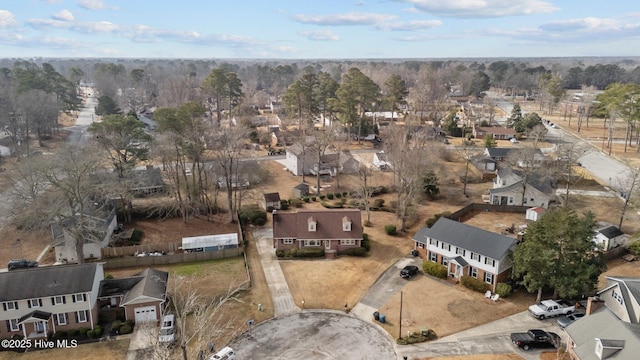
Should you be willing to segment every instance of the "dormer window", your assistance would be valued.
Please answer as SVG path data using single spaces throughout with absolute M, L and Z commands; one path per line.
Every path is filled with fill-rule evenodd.
M 343 231 L 347 232 L 348 231 L 352 231 L 352 223 L 350 219 L 346 216 L 342 218 L 343 230 Z
M 310 217 L 308 220 L 308 231 L 311 232 L 315 232 L 317 229 L 317 221 L 314 217 Z

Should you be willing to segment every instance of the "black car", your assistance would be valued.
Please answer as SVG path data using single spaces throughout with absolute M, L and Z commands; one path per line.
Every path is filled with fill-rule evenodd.
M 406 265 L 400 272 L 400 276 L 403 278 L 410 278 L 417 274 L 419 270 L 417 266 L 411 265 Z
M 36 261 L 31 261 L 24 259 L 13 259 L 15 260 L 10 260 L 8 264 L 8 270 L 12 270 L 19 269 L 27 268 L 38 267 L 38 262 Z

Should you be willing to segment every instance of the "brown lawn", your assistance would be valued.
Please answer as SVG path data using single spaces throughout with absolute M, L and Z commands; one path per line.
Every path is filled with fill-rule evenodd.
M 419 360 L 436 360 L 434 359 L 441 360 L 522 360 L 523 358 L 515 354 L 483 354 L 481 355 L 463 355 L 457 356 L 435 357 L 428 357 Z
M 129 339 L 121 339 L 121 340 L 80 345 L 75 348 L 42 350 L 36 351 L 30 351 L 26 353 L 0 352 L 0 359 L 5 360 L 13 359 L 38 360 L 68 359 L 81 360 L 121 360 L 126 358 L 126 354 L 129 346 Z

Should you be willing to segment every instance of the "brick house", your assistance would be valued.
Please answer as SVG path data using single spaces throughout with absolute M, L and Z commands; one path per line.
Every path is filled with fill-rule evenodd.
M 47 337 L 49 333 L 64 330 L 86 328 L 93 329 L 98 322 L 98 294 L 100 281 L 104 278 L 102 263 L 52 266 L 19 270 L 4 273 L 0 273 L 0 302 L 2 306 L 0 313 L 0 321 L 4 322 L 5 326 L 0 332 L 0 338 L 10 338 L 15 335 L 19 335 L 31 339 Z
M 333 257 L 341 250 L 361 246 L 363 231 L 361 220 L 361 212 L 357 209 L 335 209 L 331 210 L 304 210 L 293 213 L 273 212 L 273 245 L 276 250 L 287 250 L 293 248 L 301 249 L 307 247 L 324 248 L 326 256 Z
M 448 276 L 458 279 L 465 274 L 481 280 L 490 286 L 491 290 L 495 292 L 496 286 L 499 282 L 504 282 L 510 277 L 512 265 L 508 255 L 516 247 L 516 239 L 508 237 L 471 226 L 443 217 L 442 217 L 430 228 L 424 227 L 413 237 L 415 250 L 417 250 L 421 257 L 446 266 L 448 270 Z

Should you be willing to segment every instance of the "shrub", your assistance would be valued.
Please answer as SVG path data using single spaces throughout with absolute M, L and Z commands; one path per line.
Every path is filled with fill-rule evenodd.
M 288 210 L 289 208 L 289 204 L 288 200 L 282 199 L 280 202 L 280 209 L 284 210 Z
M 87 332 L 91 329 L 87 328 L 82 328 L 79 330 L 79 334 L 82 336 L 87 336 Z
M 408 336 L 401 337 L 396 339 L 396 343 L 400 345 L 406 345 L 424 342 L 437 338 L 435 331 L 431 329 L 428 329 L 425 335 L 421 332 L 410 333 Z
M 304 202 L 309 203 L 310 199 L 308 196 L 305 196 L 303 199 Z
M 328 194 L 327 195 L 327 199 L 332 200 L 334 199 L 334 194 L 330 193 Z
M 629 243 L 628 249 L 632 255 L 640 256 L 640 241 L 635 241 L 630 244 Z
M 265 225 L 266 221 L 266 218 L 257 218 L 256 220 L 252 222 L 254 224 L 258 226 L 262 226 Z
M 371 221 L 367 220 L 366 219 L 363 223 L 363 226 L 367 227 L 371 227 L 373 225 Z
M 354 248 L 350 248 L 344 249 L 339 251 L 339 255 L 357 256 L 362 257 L 366 256 L 367 249 L 363 247 L 352 247 Z
M 344 191 L 343 190 L 342 195 L 343 197 L 347 197 L 348 196 L 348 192 Z
M 104 279 L 112 279 L 114 278 L 112 274 L 105 274 Z
M 316 200 L 317 202 L 317 197 L 316 196 L 312 196 L 311 199 L 311 200 L 315 202 Z
M 370 241 L 368 236 L 367 234 L 363 234 L 363 238 L 361 244 L 362 247 L 366 249 L 366 251 L 369 251 L 371 247 Z
M 279 258 L 283 258 L 285 255 L 285 251 L 282 249 L 277 249 L 276 252 L 276 256 Z
M 287 257 L 297 257 L 297 248 L 291 248 L 291 250 L 290 248 L 286 254 Z
M 375 199 L 373 205 L 374 207 L 379 208 L 384 206 L 385 199 Z
M 435 224 L 440 217 L 447 217 L 452 214 L 451 213 L 447 211 L 444 212 L 436 214 L 430 218 L 425 221 L 425 225 L 430 228 L 434 224 Z
M 54 339 L 65 339 L 67 336 L 67 331 L 63 330 L 59 330 L 54 333 L 52 337 Z
M 390 207 L 394 209 L 396 209 L 398 205 L 398 202 L 396 201 L 391 201 L 390 203 Z
M 123 324 L 124 323 L 120 320 L 114 320 L 111 327 L 112 329 L 116 329 L 120 328 Z
M 102 335 L 102 328 L 98 325 L 96 325 L 93 330 L 96 337 L 101 337 Z
M 423 270 L 425 273 L 430 275 L 436 277 L 444 279 L 447 278 L 448 272 L 446 266 L 430 261 L 424 261 L 422 265 Z
M 256 205 L 249 205 L 251 206 L 246 206 L 242 208 L 239 212 L 239 219 L 242 224 L 249 224 L 247 223 L 258 225 L 260 226 L 266 223 L 267 216 L 267 212 Z
M 140 244 L 142 238 L 144 233 L 140 230 L 138 229 L 134 229 L 130 239 L 131 243 L 136 244 Z
M 78 333 L 78 329 L 70 329 L 67 331 L 67 335 L 70 337 L 75 337 Z
M 323 257 L 324 255 L 324 249 L 322 248 L 304 248 L 300 249 L 297 249 L 297 254 L 296 256 L 301 258 L 316 257 Z
M 124 323 L 124 325 L 127 325 L 132 327 L 133 328 L 135 324 L 134 320 L 129 319 L 130 320 L 126 320 Z
M 133 329 L 132 326 L 128 325 L 123 325 L 120 329 L 119 333 L 123 335 L 126 334 L 132 333 Z
M 395 225 L 385 225 L 384 228 L 386 234 L 391 235 L 396 235 L 397 233 L 397 229 Z
M 266 209 L 267 212 L 272 213 L 274 209 L 274 207 L 272 206 L 268 206 Z
M 461 277 L 460 281 L 462 285 L 474 291 L 480 292 L 484 292 L 489 289 L 487 288 L 490 286 L 481 280 L 474 278 L 471 276 L 466 275 Z
M 297 208 L 301 208 L 303 204 L 303 201 L 300 199 L 292 199 L 289 201 L 291 205 Z
M 335 193 L 334 194 L 335 198 L 340 199 L 342 196 L 342 194 L 338 192 L 337 192 Z
M 339 203 L 333 204 L 326 203 L 328 202 L 321 201 L 321 205 L 326 208 L 331 209 L 338 208 L 342 208 L 344 207 L 343 204 Z
M 507 297 L 511 294 L 512 290 L 512 286 L 506 283 L 498 283 L 496 287 L 496 291 L 495 291 L 500 297 L 505 298 Z
M 86 332 L 86 336 L 90 339 L 92 339 L 96 337 L 95 332 L 94 330 L 89 330 Z
M 325 195 L 319 195 L 319 198 L 322 202 L 325 198 Z

